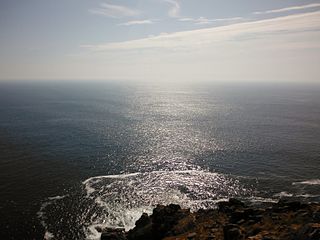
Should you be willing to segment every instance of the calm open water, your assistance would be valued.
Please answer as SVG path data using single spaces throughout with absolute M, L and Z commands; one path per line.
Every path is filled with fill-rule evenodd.
M 105 83 L 72 82 L 58 83 L 9 83 L 2 82 L 0 89 L 0 239 L 99 239 L 98 228 L 107 226 L 131 228 L 142 212 L 150 213 L 156 204 L 178 203 L 193 210 L 200 208 L 214 207 L 217 202 L 230 197 L 237 197 L 250 202 L 276 201 L 282 197 L 297 198 L 304 201 L 320 201 L 320 88 L 315 86 L 281 85 L 208 84 L 178 85 Z

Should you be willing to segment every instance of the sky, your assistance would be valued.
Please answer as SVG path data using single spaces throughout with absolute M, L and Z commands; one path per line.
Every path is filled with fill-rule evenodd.
M 139 0 L 0 0 L 0 80 L 30 79 L 35 80 L 61 80 L 65 79 L 110 80 L 174 81 L 251 81 L 320 82 L 320 1 L 292 0 Z

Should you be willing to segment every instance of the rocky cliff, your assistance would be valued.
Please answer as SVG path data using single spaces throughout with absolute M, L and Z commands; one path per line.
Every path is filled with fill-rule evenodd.
M 152 215 L 143 214 L 140 219 L 136 222 L 136 227 L 128 232 L 118 229 L 104 229 L 100 240 L 158 240 L 162 239 L 167 240 L 208 240 L 213 239 L 236 240 L 240 239 L 263 240 L 293 240 L 320 240 L 320 203 L 311 203 L 305 204 L 298 202 L 290 202 L 281 200 L 277 203 L 257 206 L 247 206 L 242 202 L 235 199 L 231 199 L 227 202 L 219 202 L 217 209 L 210 209 L 202 210 L 192 213 L 187 209 L 181 209 L 179 205 L 157 206 L 153 211 Z

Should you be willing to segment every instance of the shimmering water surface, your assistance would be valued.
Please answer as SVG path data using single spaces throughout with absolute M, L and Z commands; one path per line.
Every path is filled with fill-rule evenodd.
M 99 227 L 123 227 L 130 229 L 143 212 L 150 213 L 155 205 L 176 203 L 194 210 L 214 207 L 218 202 L 235 196 L 249 202 L 274 201 L 282 197 L 289 197 L 307 201 L 320 201 L 320 87 L 229 84 L 221 85 L 205 84 L 181 85 L 102 83 L 67 82 L 63 83 L 0 83 L 0 174 L 1 178 L 0 195 L 0 234 L 3 239 L 99 239 Z

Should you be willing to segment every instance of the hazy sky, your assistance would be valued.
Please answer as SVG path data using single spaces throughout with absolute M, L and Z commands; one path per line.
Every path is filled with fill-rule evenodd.
M 320 82 L 320 1 L 284 0 L 131 0 L 0 0 L 0 79 L 117 79 L 161 81 L 227 81 L 231 80 L 260 81 L 307 81 Z

